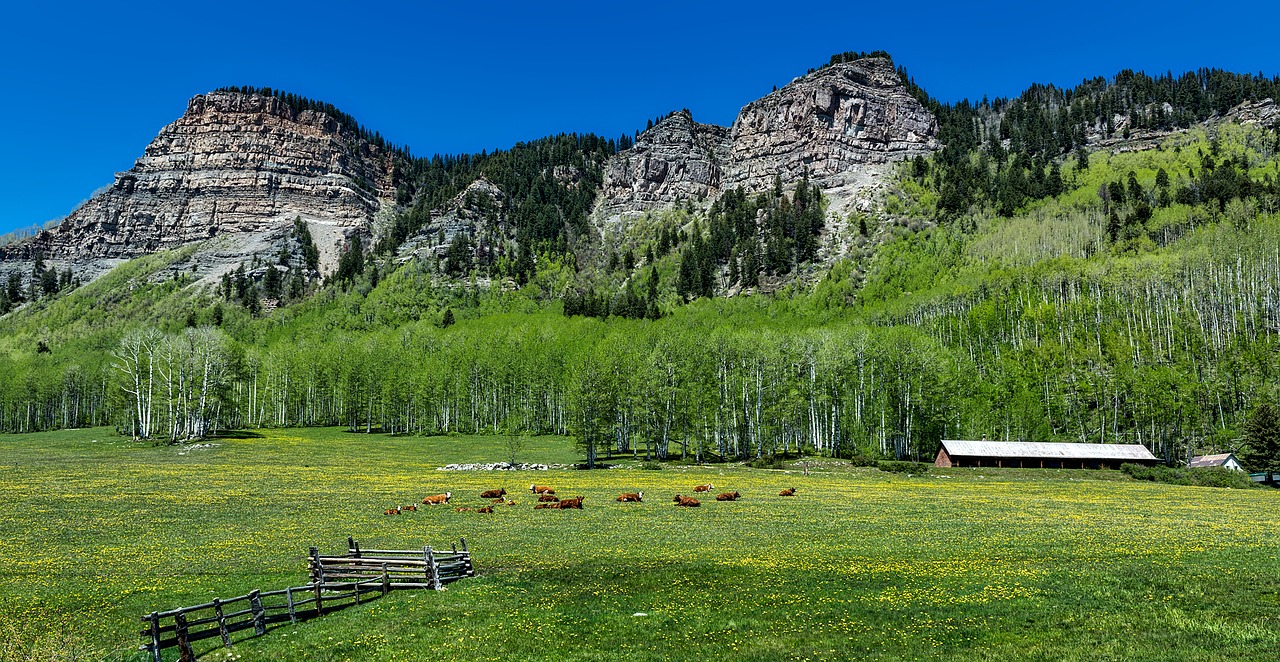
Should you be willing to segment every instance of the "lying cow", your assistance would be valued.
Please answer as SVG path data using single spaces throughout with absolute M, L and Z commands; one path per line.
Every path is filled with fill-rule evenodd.
M 788 488 L 783 490 L 779 492 L 779 496 L 794 496 L 796 493 L 796 488 L 792 487 L 793 488 Z
M 699 485 L 694 487 L 693 490 L 696 493 L 709 492 L 715 487 L 711 484 L 704 485 Z
M 548 486 L 531 485 L 530 490 L 535 494 L 555 494 L 555 490 Z
M 678 494 L 674 496 L 673 501 L 677 506 L 688 507 L 699 507 L 701 502 L 697 499 L 692 497 L 687 497 Z
M 480 513 L 493 513 L 494 511 L 493 506 L 484 506 L 486 507 L 477 508 L 475 512 Z
M 569 509 L 574 508 L 579 509 L 583 508 L 582 503 L 585 497 L 581 496 L 570 499 L 563 499 L 556 504 L 559 509 Z
M 734 492 L 730 492 L 722 493 L 716 496 L 716 501 L 735 501 L 740 498 L 740 494 L 736 491 Z
M 447 492 L 443 494 L 434 495 L 425 497 L 422 501 L 422 504 L 429 505 L 436 505 L 447 504 L 451 498 L 451 492 Z
M 400 508 L 401 511 L 416 511 L 417 509 L 416 504 L 408 504 Z
M 504 488 L 493 490 L 486 490 L 481 493 L 480 497 L 486 499 L 492 499 L 496 498 L 501 497 L 507 494 Z
M 642 502 L 643 492 L 638 492 L 636 493 L 624 493 L 616 498 L 616 501 L 621 502 Z
M 534 509 L 553 509 L 558 507 L 557 503 L 552 503 L 549 502 L 545 503 L 538 503 L 534 505 Z
M 384 511 L 384 515 L 397 515 L 401 514 L 401 510 L 398 506 L 397 508 L 389 509 Z
M 559 498 L 553 495 L 547 494 L 543 494 L 538 497 L 538 502 L 545 503 L 554 503 L 559 501 Z

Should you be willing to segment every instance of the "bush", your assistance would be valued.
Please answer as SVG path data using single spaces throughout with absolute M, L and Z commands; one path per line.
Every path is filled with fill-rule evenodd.
M 854 454 L 849 459 L 850 465 L 854 467 L 872 467 L 877 466 L 878 462 L 876 459 L 860 454 Z
M 1144 480 L 1169 484 L 1242 489 L 1256 487 L 1248 475 L 1243 472 L 1218 467 L 1204 468 L 1181 468 L 1161 466 L 1148 467 L 1130 463 L 1121 464 L 1120 470 L 1136 480 Z
M 925 463 L 908 461 L 897 461 L 883 460 L 878 462 L 876 466 L 882 471 L 894 473 L 918 473 L 922 474 L 927 472 L 931 465 Z
M 785 469 L 785 464 L 782 458 L 777 456 L 755 458 L 747 463 L 747 466 L 760 469 Z
M 662 464 L 656 461 L 650 460 L 642 463 L 640 468 L 643 470 L 647 470 L 656 471 L 662 469 Z

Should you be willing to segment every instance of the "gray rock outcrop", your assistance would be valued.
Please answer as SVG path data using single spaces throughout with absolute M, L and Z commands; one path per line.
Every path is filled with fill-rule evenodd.
M 883 182 L 893 162 L 940 149 L 937 119 L 909 92 L 889 59 L 868 58 L 824 67 L 742 107 L 732 129 L 696 123 L 686 112 L 676 113 L 642 134 L 634 147 L 615 156 L 607 166 L 599 211 L 613 218 L 669 206 L 688 198 L 713 198 L 728 189 L 739 185 L 751 192 L 766 190 L 780 176 L 788 188 L 805 176 L 822 187 L 836 208 L 841 208 L 859 192 Z
M 697 123 L 687 111 L 680 111 L 666 118 L 640 136 L 633 147 L 610 160 L 605 171 L 603 193 L 607 212 L 624 212 L 671 205 L 690 199 L 702 199 L 718 195 L 721 189 L 724 166 L 730 162 L 731 149 L 730 130 L 723 127 Z
M 0 248 L 0 270 L 28 261 L 40 251 L 50 263 L 80 267 L 85 281 L 122 260 L 223 235 L 284 236 L 296 216 L 312 225 L 324 266 L 333 266 L 339 245 L 353 232 L 366 233 L 384 198 L 391 197 L 390 159 L 326 114 L 293 108 L 277 97 L 233 92 L 215 92 L 191 98 L 184 116 L 163 129 L 129 171 L 117 174 L 114 183 L 75 210 L 60 224 L 29 239 Z M 211 270 L 227 265 L 209 264 Z

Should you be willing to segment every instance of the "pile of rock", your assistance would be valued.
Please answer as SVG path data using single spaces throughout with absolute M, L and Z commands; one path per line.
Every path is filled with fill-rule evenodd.
M 450 464 L 436 469 L 442 471 L 508 471 L 512 470 L 527 471 L 546 471 L 552 468 L 566 468 L 560 465 L 531 464 L 525 463 L 514 464 L 503 462 L 497 463 L 474 463 Z

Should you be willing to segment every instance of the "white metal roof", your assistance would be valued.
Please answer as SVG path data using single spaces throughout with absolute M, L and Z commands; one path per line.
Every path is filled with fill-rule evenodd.
M 1157 459 L 1147 448 L 1139 444 L 1112 444 L 982 441 L 952 440 L 942 440 L 942 445 L 950 456 L 975 456 L 1009 458 L 1050 458 L 1092 460 L 1134 460 L 1151 461 Z

